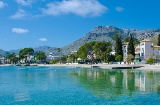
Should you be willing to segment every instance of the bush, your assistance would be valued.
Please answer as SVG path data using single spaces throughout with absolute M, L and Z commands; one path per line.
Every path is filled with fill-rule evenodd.
M 120 62 L 120 61 L 124 60 L 123 59 L 122 55 L 117 55 L 119 56 L 116 56 L 115 60 Z
M 56 60 L 51 60 L 50 59 L 49 64 L 54 64 L 58 61 Z
M 148 58 L 146 61 L 147 63 L 152 64 L 156 61 L 152 58 Z

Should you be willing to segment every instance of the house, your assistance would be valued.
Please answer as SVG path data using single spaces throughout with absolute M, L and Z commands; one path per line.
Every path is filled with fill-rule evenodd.
M 48 54 L 50 55 L 47 55 L 46 61 L 49 62 L 51 60 L 58 59 L 60 57 L 58 56 L 55 55 L 55 56 L 51 53 Z
M 160 46 L 154 46 L 151 42 L 150 40 L 142 40 L 139 45 L 135 46 L 135 61 L 138 62 L 142 60 L 144 60 L 144 61 L 151 57 L 155 59 L 156 60 L 160 59 L 159 58 L 160 52 Z M 124 43 L 123 46 L 123 60 L 126 61 L 127 55 L 127 53 L 128 43 Z
M 0 64 L 5 64 L 5 58 L 4 57 L 0 57 Z

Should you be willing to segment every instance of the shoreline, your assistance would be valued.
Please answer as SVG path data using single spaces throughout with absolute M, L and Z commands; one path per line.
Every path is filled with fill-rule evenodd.
M 138 67 L 140 68 L 135 68 L 132 70 L 147 70 L 154 71 L 152 70 L 160 71 L 160 65 L 155 64 L 157 65 L 143 64 L 129 64 L 131 65 L 125 64 L 31 64 L 31 66 L 38 66 L 53 67 L 72 67 L 87 68 L 94 68 L 109 69 L 121 67 L 123 68 L 124 66 L 124 68 L 131 67 Z M 1 64 L 0 66 L 14 66 L 16 65 L 10 64 Z

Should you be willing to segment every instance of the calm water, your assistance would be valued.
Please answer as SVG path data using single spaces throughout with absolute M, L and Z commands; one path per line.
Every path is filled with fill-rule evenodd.
M 154 72 L 127 70 L 112 70 L 90 69 L 76 68 L 72 68 L 36 67 L 0 67 L 0 105 L 10 104 L 12 105 L 19 104 L 23 105 L 25 104 L 34 105 L 32 104 L 39 105 L 96 105 L 126 105 L 160 105 L 160 72 Z

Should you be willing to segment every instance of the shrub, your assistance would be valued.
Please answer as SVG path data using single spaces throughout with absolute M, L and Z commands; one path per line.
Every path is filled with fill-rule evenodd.
M 152 58 L 148 58 L 146 61 L 147 63 L 152 64 L 156 61 Z
M 54 64 L 58 61 L 56 60 L 51 60 L 50 59 L 49 64 Z

